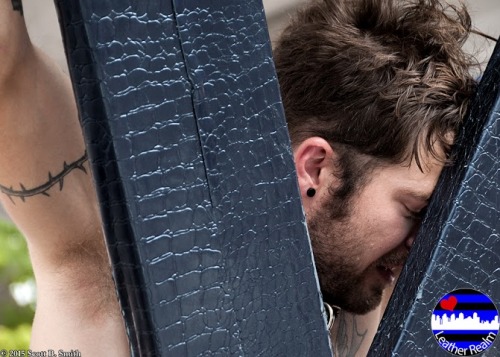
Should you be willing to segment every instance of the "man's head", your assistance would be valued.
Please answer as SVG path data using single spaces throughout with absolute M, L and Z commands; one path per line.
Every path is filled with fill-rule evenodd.
M 442 167 L 448 160 L 450 146 L 463 118 L 476 84 L 468 72 L 474 62 L 462 52 L 461 47 L 470 32 L 470 19 L 466 10 L 443 6 L 438 0 L 324 0 L 315 2 L 300 12 L 284 32 L 275 50 L 275 60 L 293 147 L 298 176 L 322 290 L 325 300 L 352 312 L 365 313 L 378 306 L 383 291 L 399 273 L 418 227 L 417 213 L 426 206 Z M 317 193 L 313 198 L 306 195 L 307 188 L 314 188 Z

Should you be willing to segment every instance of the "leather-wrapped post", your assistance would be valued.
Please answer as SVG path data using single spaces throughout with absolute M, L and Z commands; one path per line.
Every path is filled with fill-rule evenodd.
M 226 355 L 269 356 L 286 355 L 325 356 L 331 353 L 321 299 L 297 184 L 290 144 L 277 84 L 261 0 L 220 0 L 214 1 L 170 0 L 56 0 L 72 79 L 103 218 L 104 228 L 118 292 L 125 319 L 133 355 L 148 356 Z
M 500 204 L 500 163 L 499 159 L 500 139 L 500 45 L 497 45 L 483 76 L 469 114 L 458 138 L 454 152 L 455 164 L 444 169 L 430 203 L 428 211 L 404 269 L 399 280 L 370 352 L 369 357 L 392 356 L 443 356 L 447 354 L 436 342 L 431 327 L 432 310 L 442 296 L 459 288 L 471 288 L 489 296 L 494 303 L 500 303 L 500 256 L 499 245 L 500 223 L 499 216 Z M 497 342 L 484 352 L 483 356 L 500 356 L 500 349 Z

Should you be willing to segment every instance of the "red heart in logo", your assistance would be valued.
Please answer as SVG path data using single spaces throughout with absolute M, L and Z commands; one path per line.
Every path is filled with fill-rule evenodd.
M 458 302 L 457 298 L 455 296 L 451 296 L 447 299 L 443 299 L 440 301 L 440 305 L 444 310 L 453 311 L 456 306 Z

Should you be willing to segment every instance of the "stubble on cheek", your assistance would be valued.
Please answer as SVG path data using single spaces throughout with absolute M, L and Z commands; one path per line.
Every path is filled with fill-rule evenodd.
M 323 298 L 328 303 L 338 306 L 347 311 L 357 314 L 364 314 L 374 309 L 380 304 L 385 286 L 377 275 L 377 264 L 381 261 L 394 261 L 392 255 L 385 256 L 368 266 L 364 266 L 366 248 L 362 243 L 363 239 L 359 236 L 363 230 L 355 225 L 349 216 L 341 220 L 323 220 L 321 214 L 317 214 L 309 221 L 309 230 L 319 279 Z
M 344 223 L 332 221 L 327 222 L 316 215 L 309 223 L 309 231 L 318 275 L 323 298 L 326 302 L 340 307 L 343 309 L 350 309 L 352 297 L 364 284 L 363 278 L 359 276 L 357 269 L 357 263 L 360 259 L 357 253 L 359 249 L 349 237 L 350 229 Z

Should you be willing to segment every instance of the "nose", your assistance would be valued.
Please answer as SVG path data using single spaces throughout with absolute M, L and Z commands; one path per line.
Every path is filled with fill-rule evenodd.
M 414 242 L 416 234 L 410 234 L 410 236 L 406 239 L 405 244 L 408 249 L 410 249 L 412 246 Z

